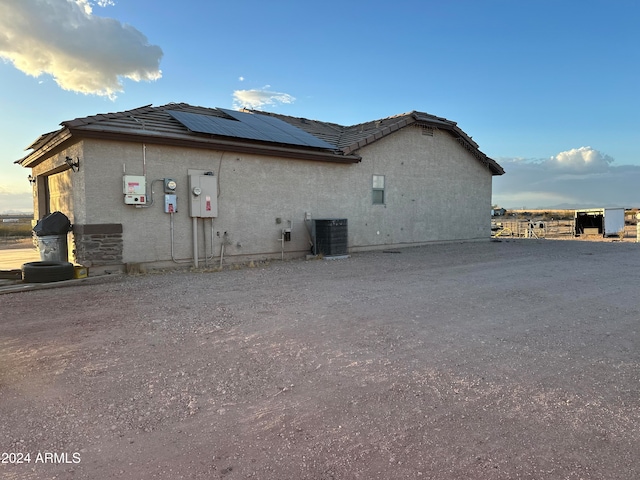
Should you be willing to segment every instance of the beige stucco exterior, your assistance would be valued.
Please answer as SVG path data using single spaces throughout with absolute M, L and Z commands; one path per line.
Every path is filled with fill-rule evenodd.
M 362 162 L 349 164 L 290 159 L 193 148 L 92 139 L 81 140 L 36 166 L 32 172 L 38 179 L 35 198 L 36 218 L 44 215 L 43 192 L 46 175 L 56 174 L 49 179 L 50 187 L 62 192 L 49 207 L 51 211 L 59 210 L 68 215 L 74 225 L 122 224 L 122 263 L 135 263 L 159 266 L 191 261 L 193 256 L 193 221 L 189 214 L 188 168 L 211 171 L 218 177 L 218 218 L 197 220 L 199 256 L 218 258 L 225 238 L 225 259 L 277 258 L 282 254 L 281 229 L 291 227 L 291 241 L 283 243 L 285 256 L 303 256 L 309 252 L 310 239 L 304 219 L 309 212 L 312 218 L 347 218 L 349 251 L 416 245 L 433 242 L 489 240 L 492 172 L 447 132 L 435 129 L 432 136 L 423 134 L 423 129 L 409 126 L 358 150 Z M 123 172 L 132 175 L 146 175 L 148 196 L 153 191 L 154 204 L 141 207 L 124 204 L 122 186 Z M 177 182 L 178 211 L 173 216 L 173 260 L 171 256 L 171 215 L 164 212 L 163 178 L 174 178 Z M 372 199 L 372 175 L 385 175 L 385 205 L 374 205 Z M 64 162 L 66 156 L 80 159 L 80 171 L 72 172 Z M 79 263 L 87 262 L 84 258 L 72 257 Z

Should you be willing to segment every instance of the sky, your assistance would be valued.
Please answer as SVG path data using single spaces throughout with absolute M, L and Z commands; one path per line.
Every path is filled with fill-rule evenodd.
M 207 107 L 250 108 L 347 125 L 351 125 L 416 110 L 451 119 L 480 145 L 480 150 L 501 164 L 507 174 L 494 178 L 492 203 L 506 208 L 581 208 L 615 206 L 640 207 L 640 3 L 635 0 L 395 0 L 326 0 L 318 3 L 295 0 L 193 0 L 182 2 L 163 0 L 0 0 L 0 214 L 33 211 L 29 171 L 13 163 L 27 154 L 26 148 L 41 134 L 57 130 L 63 120 L 179 101 Z

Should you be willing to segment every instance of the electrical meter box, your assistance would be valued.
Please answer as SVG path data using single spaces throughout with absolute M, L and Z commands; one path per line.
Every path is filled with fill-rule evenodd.
M 217 193 L 217 177 L 209 172 L 209 174 L 189 174 L 190 217 L 213 218 L 218 216 Z
M 123 175 L 123 186 L 124 202 L 125 204 L 140 205 L 146 204 L 146 180 L 145 176 Z
M 174 194 L 176 190 L 177 186 L 177 182 L 174 179 L 170 178 L 165 178 L 163 179 L 164 183 L 164 193 L 167 194 Z

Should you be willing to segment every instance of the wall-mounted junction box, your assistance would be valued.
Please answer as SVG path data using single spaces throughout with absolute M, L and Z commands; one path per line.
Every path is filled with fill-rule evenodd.
M 217 177 L 210 172 L 200 174 L 200 173 L 189 170 L 189 194 L 190 198 L 189 207 L 189 213 L 191 217 L 206 218 L 213 218 L 218 216 L 217 193 Z
M 125 204 L 140 205 L 146 204 L 146 180 L 145 176 L 123 175 L 123 186 L 124 202 Z
M 164 199 L 165 199 L 164 206 L 164 212 L 167 213 L 177 213 L 177 196 L 174 194 L 165 194 Z

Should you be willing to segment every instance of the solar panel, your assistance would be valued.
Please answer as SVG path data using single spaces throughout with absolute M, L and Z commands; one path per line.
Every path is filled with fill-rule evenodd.
M 166 111 L 170 115 L 190 130 L 194 132 L 263 141 L 284 144 L 288 144 L 330 149 L 335 149 L 336 147 L 310 134 L 279 119 L 265 115 L 247 113 L 223 109 L 218 110 L 233 118 L 233 120 L 215 116 L 176 111 Z
M 295 127 L 280 119 L 267 115 L 248 113 L 218 108 L 219 110 L 232 117 L 242 122 L 252 126 L 275 139 L 287 139 L 286 141 L 274 140 L 283 143 L 289 143 L 329 149 L 335 149 L 336 147 L 322 140 L 317 138 L 301 129 Z
M 255 130 L 246 125 L 236 121 L 213 116 L 176 111 L 168 111 L 168 113 L 190 130 L 194 132 L 220 135 L 225 136 L 264 140 L 264 138 L 257 136 Z

